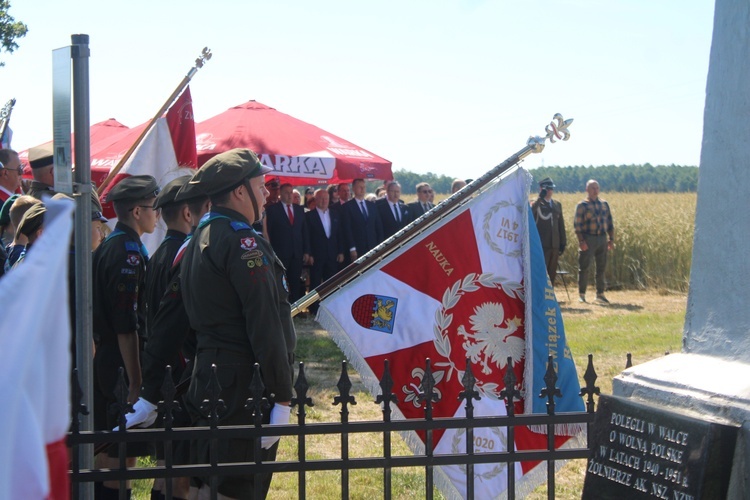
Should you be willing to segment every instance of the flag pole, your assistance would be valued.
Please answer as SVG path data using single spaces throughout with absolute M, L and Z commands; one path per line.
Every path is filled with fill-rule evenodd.
M 377 264 L 407 243 L 425 231 L 432 225 L 445 217 L 468 200 L 478 191 L 497 177 L 519 163 L 530 154 L 542 152 L 548 139 L 552 144 L 558 140 L 568 141 L 570 135 L 568 128 L 574 119 L 564 120 L 562 115 L 557 113 L 545 128 L 546 135 L 529 137 L 526 146 L 436 206 L 355 261 L 312 291 L 292 304 L 291 315 L 295 316 L 307 307 L 325 298 Z
M 4 138 L 8 125 L 13 108 L 16 102 L 16 98 L 12 98 L 6 103 L 0 111 L 0 120 L 2 120 L 0 123 L 0 142 Z
M 102 183 L 97 189 L 99 193 L 103 193 L 112 180 L 120 171 L 147 134 L 156 122 L 174 102 L 187 86 L 193 77 L 197 72 L 212 56 L 211 50 L 205 47 L 199 56 L 195 61 L 195 64 L 189 71 L 177 87 L 144 129 L 138 138 L 119 161 L 117 165 L 112 169 Z

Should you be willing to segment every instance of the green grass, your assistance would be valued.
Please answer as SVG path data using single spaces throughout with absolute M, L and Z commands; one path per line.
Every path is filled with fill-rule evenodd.
M 667 352 L 680 352 L 685 310 L 673 312 L 644 312 L 639 306 L 614 304 L 593 313 L 564 307 L 563 312 L 567 337 L 582 382 L 589 352 L 594 355 L 594 363 L 598 376 L 597 384 L 603 394 L 611 394 L 612 378 L 625 368 L 627 352 L 632 353 L 633 365 L 662 356 Z M 306 377 L 310 386 L 308 394 L 316 405 L 307 409 L 307 422 L 330 422 L 339 420 L 340 406 L 333 406 L 332 402 L 337 393 L 336 384 L 339 379 L 343 355 L 330 338 L 309 318 L 295 320 L 298 330 L 297 359 L 305 362 Z M 424 469 L 393 469 L 393 497 L 399 499 L 423 498 L 425 489 Z M 556 476 L 556 497 L 560 499 L 580 498 L 585 470 L 584 460 L 570 461 Z M 381 498 L 383 476 L 380 470 L 350 471 L 350 497 L 356 499 Z M 306 473 L 308 498 L 340 498 L 341 471 Z M 357 404 L 350 407 L 350 420 L 378 420 L 382 418 L 380 408 L 360 384 L 357 374 L 349 369 Z M 340 456 L 340 440 L 338 436 L 314 436 L 307 440 L 307 459 L 336 458 Z M 377 433 L 350 436 L 350 457 L 376 456 L 382 452 L 382 437 Z M 287 473 L 274 476 L 269 498 L 298 498 L 298 479 L 296 474 Z M 278 460 L 297 460 L 296 438 L 283 438 L 279 449 Z M 149 499 L 150 481 L 136 481 L 133 498 Z M 393 436 L 393 455 L 410 455 L 410 450 L 397 434 Z M 546 499 L 546 485 L 541 485 L 529 498 Z M 436 490 L 434 498 L 444 498 Z

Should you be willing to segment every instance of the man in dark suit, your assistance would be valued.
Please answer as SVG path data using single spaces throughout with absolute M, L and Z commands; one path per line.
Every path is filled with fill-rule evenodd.
M 304 209 L 299 205 L 292 204 L 292 193 L 293 189 L 291 184 L 285 183 L 280 186 L 280 201 L 267 206 L 266 213 L 268 237 L 275 252 L 284 265 L 289 289 L 289 302 L 294 302 L 302 296 L 301 274 L 303 264 L 307 263 L 309 255 L 309 244 Z
M 386 197 L 379 200 L 375 203 L 380 213 L 380 217 L 383 225 L 384 238 L 385 240 L 410 223 L 412 219 L 409 208 L 400 198 L 401 192 L 401 188 L 398 182 L 394 181 L 388 184 Z
M 418 200 L 409 204 L 408 207 L 412 216 L 412 220 L 415 220 L 435 206 L 429 202 L 429 198 L 433 191 L 430 185 L 425 182 L 423 182 L 416 185 Z
M 315 208 L 305 214 L 306 224 L 308 229 L 310 245 L 310 290 L 314 289 L 321 283 L 335 274 L 338 270 L 338 264 L 343 262 L 344 258 L 345 244 L 341 230 L 341 218 L 339 213 L 329 209 L 329 193 L 323 189 L 319 189 L 314 192 Z
M 352 184 L 352 189 L 354 193 L 354 198 L 350 200 L 341 207 L 340 212 L 343 216 L 344 230 L 350 257 L 352 262 L 369 251 L 383 241 L 383 227 L 375 204 L 364 200 L 366 188 L 364 179 L 355 179 Z

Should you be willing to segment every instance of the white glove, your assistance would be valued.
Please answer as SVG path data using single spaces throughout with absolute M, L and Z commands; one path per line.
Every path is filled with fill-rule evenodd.
M 291 406 L 287 405 L 275 404 L 271 410 L 270 415 L 270 425 L 285 425 L 289 423 L 289 418 L 291 410 Z M 261 438 L 261 447 L 264 449 L 268 449 L 280 439 L 280 436 L 265 436 Z
M 126 413 L 126 429 L 136 426 L 144 427 L 145 428 L 151 426 L 155 421 L 157 417 L 157 406 L 140 397 L 133 406 L 134 413 Z M 112 430 L 115 431 L 119 430 L 119 425 Z

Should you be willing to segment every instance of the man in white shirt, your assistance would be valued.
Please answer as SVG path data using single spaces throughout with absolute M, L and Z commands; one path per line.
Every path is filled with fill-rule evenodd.
M 314 289 L 321 283 L 335 274 L 338 269 L 338 265 L 344 261 L 345 243 L 341 233 L 340 216 L 338 212 L 329 209 L 329 193 L 324 189 L 317 189 L 314 194 L 316 208 L 305 214 L 309 236 L 310 248 L 309 262 L 311 266 L 310 273 L 310 290 Z

